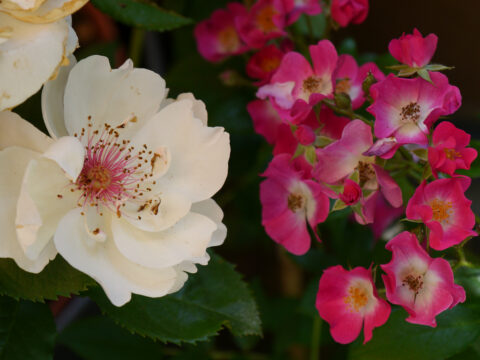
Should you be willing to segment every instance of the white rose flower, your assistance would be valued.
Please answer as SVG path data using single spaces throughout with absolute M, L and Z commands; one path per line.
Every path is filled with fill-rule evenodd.
M 130 60 L 120 68 L 113 71 L 105 57 L 93 56 L 60 71 L 58 78 L 45 86 L 42 101 L 45 121 L 54 141 L 45 139 L 41 147 L 29 151 L 25 160 L 10 170 L 18 175 L 0 186 L 18 198 L 17 203 L 10 202 L 0 225 L 11 220 L 12 206 L 16 208 L 16 237 L 9 237 L 10 242 L 17 242 L 8 256 L 13 257 L 24 270 L 36 271 L 52 257 L 52 236 L 55 249 L 74 267 L 94 278 L 103 288 L 113 304 L 120 306 L 129 301 L 133 292 L 154 298 L 179 290 L 187 278 L 186 272 L 196 272 L 195 264 L 206 264 L 208 260 L 207 247 L 221 244 L 226 236 L 226 228 L 221 222 L 223 215 L 221 210 L 211 198 L 222 186 L 227 176 L 230 150 L 229 137 L 223 128 L 206 126 L 207 116 L 204 104 L 189 94 L 182 94 L 177 100 L 167 99 L 164 79 L 149 70 L 134 69 Z M 11 141 L 4 147 L 6 166 L 12 167 L 12 156 L 27 151 L 23 143 L 18 145 Z M 37 266 L 25 264 L 27 260 Z
M 71 19 L 69 15 L 85 4 L 89 0 L 2 0 L 0 6 L 0 110 L 12 108 L 20 104 L 37 92 L 46 81 L 55 77 L 60 67 L 68 63 L 68 56 L 73 53 L 78 45 L 78 40 L 71 26 Z

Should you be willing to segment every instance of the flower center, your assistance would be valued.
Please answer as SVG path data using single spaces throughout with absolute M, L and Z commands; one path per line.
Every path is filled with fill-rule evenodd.
M 79 190 L 81 194 L 78 203 L 80 207 L 102 205 L 116 213 L 119 218 L 127 200 L 138 200 L 140 204 L 145 202 L 144 196 L 152 189 L 144 186 L 145 181 L 152 177 L 157 159 L 162 156 L 148 149 L 146 145 L 138 149 L 131 145 L 129 140 L 121 139 L 119 131 L 124 128 L 124 124 L 114 128 L 105 123 L 103 131 L 91 131 L 91 122 L 89 117 L 88 130 L 82 129 L 81 133 L 73 135 L 81 140 L 86 137 L 85 155 L 84 164 L 80 174 L 71 191 Z M 155 185 L 155 182 L 148 181 Z
M 361 160 L 358 164 L 359 178 L 359 183 L 360 187 L 362 187 L 367 183 L 372 180 L 376 178 L 375 169 L 374 171 L 373 164 L 362 161 Z
M 218 36 L 218 40 L 222 47 L 225 52 L 233 52 L 238 49 L 240 43 L 238 35 L 234 27 L 230 26 L 231 27 L 227 27 L 219 32 Z
M 258 26 L 264 33 L 268 33 L 277 30 L 277 26 L 275 24 L 273 20 L 274 16 L 277 15 L 277 12 L 273 6 L 266 6 L 257 13 L 256 20 Z
M 305 197 L 303 195 L 299 194 L 291 193 L 288 198 L 288 207 L 291 211 L 296 212 L 304 208 L 306 203 Z
M 348 290 L 348 296 L 344 297 L 344 301 L 347 306 L 353 311 L 359 312 L 368 302 L 368 294 L 365 288 L 354 286 L 350 286 Z
M 462 156 L 462 155 L 454 149 L 449 149 L 445 148 L 444 151 L 447 158 L 447 159 L 451 160 L 455 160 L 455 159 L 463 157 Z
M 261 65 L 262 70 L 268 73 L 273 71 L 277 69 L 279 67 L 280 63 L 280 59 L 277 57 L 267 57 L 262 60 Z
M 310 95 L 316 93 L 325 95 L 331 92 L 331 86 L 329 86 L 329 82 L 322 79 L 318 77 L 312 75 L 304 80 L 302 85 L 302 89 L 305 95 L 306 95 L 304 100 L 308 102 L 309 100 Z
M 351 87 L 351 82 L 349 78 L 345 78 L 338 81 L 337 81 L 335 89 L 336 94 L 340 93 L 349 94 Z
M 406 123 L 412 123 L 417 124 L 420 118 L 420 105 L 415 102 L 412 102 L 407 105 L 403 107 L 402 107 L 400 115 L 401 117 L 401 122 Z
M 443 224 L 447 224 L 449 223 L 449 219 L 452 212 L 452 203 L 448 201 L 443 201 L 438 199 L 434 199 L 430 204 L 432 210 L 433 216 L 433 220 L 439 222 Z
M 409 274 L 402 280 L 402 286 L 408 286 L 412 292 L 413 291 L 415 293 L 415 297 L 419 292 L 422 288 L 423 286 L 423 275 L 413 276 L 415 275 Z

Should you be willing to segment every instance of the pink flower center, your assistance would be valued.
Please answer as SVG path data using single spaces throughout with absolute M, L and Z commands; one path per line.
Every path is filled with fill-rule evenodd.
M 346 79 L 341 79 L 337 81 L 335 89 L 335 93 L 340 93 L 349 94 L 349 93 L 351 89 L 351 82 L 349 78 L 344 78 Z
M 359 179 L 359 183 L 360 187 L 362 187 L 367 183 L 371 181 L 376 179 L 376 176 L 373 164 L 361 161 L 358 163 Z
M 432 210 L 433 216 L 433 220 L 439 222 L 443 224 L 447 224 L 449 223 L 449 219 L 452 212 L 452 203 L 448 201 L 443 201 L 438 199 L 434 199 L 430 204 Z
M 279 67 L 280 63 L 280 59 L 277 57 L 266 57 L 262 59 L 261 63 L 260 67 L 261 65 L 262 70 L 268 73 L 273 71 L 277 69 Z
M 271 6 L 266 6 L 263 8 L 257 13 L 256 20 L 258 27 L 265 33 L 269 33 L 274 31 L 277 30 L 277 26 L 275 24 L 273 20 L 276 14 L 277 15 L 278 14 L 274 7 L 270 5 Z
M 402 107 L 400 115 L 401 117 L 401 122 L 406 123 L 412 123 L 417 124 L 420 118 L 420 106 L 417 102 L 412 102 L 407 105 L 403 107 Z
M 218 40 L 222 47 L 224 51 L 228 53 L 233 52 L 237 50 L 240 44 L 239 38 L 237 33 L 234 27 L 230 26 L 225 28 L 218 33 Z
M 344 297 L 344 301 L 347 305 L 353 312 L 353 310 L 357 312 L 361 310 L 368 302 L 368 294 L 366 290 L 367 289 L 362 288 L 362 287 L 350 286 L 348 290 L 348 296 Z
M 304 196 L 300 194 L 291 193 L 288 198 L 288 207 L 291 211 L 296 212 L 304 208 L 305 206 L 306 201 Z
M 129 200 L 137 200 L 145 203 L 144 195 L 152 190 L 143 186 L 145 181 L 153 176 L 153 168 L 159 154 L 149 151 L 145 144 L 140 150 L 130 145 L 130 140 L 121 140 L 119 131 L 124 125 L 114 128 L 106 123 L 102 132 L 90 130 L 92 125 L 89 120 L 89 131 L 82 130 L 80 135 L 75 134 L 80 140 L 86 136 L 87 140 L 84 164 L 80 174 L 73 185 L 72 192 L 76 189 L 81 192 L 78 205 L 84 207 L 102 205 L 116 213 L 119 218 L 121 214 L 121 208 L 125 206 L 125 202 Z M 150 183 L 155 184 L 155 180 Z
M 414 292 L 416 297 L 423 286 L 423 276 L 421 275 L 415 276 L 411 274 L 408 274 L 402 281 L 402 286 L 408 286 L 410 290 Z

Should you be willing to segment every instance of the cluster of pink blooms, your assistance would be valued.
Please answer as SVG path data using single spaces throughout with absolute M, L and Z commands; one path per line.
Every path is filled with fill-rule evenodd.
M 249 9 L 238 3 L 230 3 L 226 10 L 218 10 L 195 29 L 199 52 L 209 61 L 218 61 L 230 56 L 253 50 L 245 71 L 258 85 L 257 99 L 247 104 L 256 132 L 273 145 L 273 158 L 262 176 L 266 178 L 259 187 L 262 206 L 262 223 L 268 235 L 295 255 L 305 254 L 311 246 L 311 233 L 320 241 L 316 228 L 332 212 L 351 206 L 356 222 L 370 225 L 377 239 L 391 223 L 405 213 L 408 220 L 424 224 L 424 235 L 419 238 L 406 230 L 387 242 L 386 249 L 392 252 L 392 261 L 381 266 L 386 300 L 378 296 L 371 269 L 358 267 L 348 271 L 339 265 L 326 269 L 320 281 L 316 304 L 320 316 L 329 323 L 332 336 L 339 343 L 349 343 L 356 339 L 363 326 L 365 343 L 371 339 L 373 328 L 383 325 L 390 315 L 390 303 L 402 306 L 409 313 L 408 322 L 436 327 L 435 316 L 465 300 L 465 290 L 454 282 L 453 272 L 448 261 L 430 256 L 429 249 L 444 250 L 477 235 L 474 231 L 475 218 L 465 193 L 470 184 L 470 178 L 456 174 L 457 169 L 468 169 L 478 153 L 469 146 L 470 136 L 445 120 L 434 126 L 440 118 L 454 113 L 461 105 L 461 94 L 439 70 L 444 67 L 430 64 L 437 45 L 437 37 L 433 34 L 424 37 L 416 30 L 391 41 L 388 48 L 392 56 L 400 62 L 398 75 L 386 75 L 373 63 L 358 64 L 351 55 L 339 55 L 330 40 L 322 40 L 308 48 L 311 61 L 295 50 L 285 28 L 297 20 L 302 13 L 312 15 L 327 12 L 337 26 L 363 22 L 368 12 L 368 0 L 332 0 L 329 5 L 320 5 L 319 0 L 259 0 Z M 426 168 L 414 194 L 405 206 L 401 189 L 390 173 L 399 164 Z M 361 107 L 373 116 L 369 119 L 354 112 Z

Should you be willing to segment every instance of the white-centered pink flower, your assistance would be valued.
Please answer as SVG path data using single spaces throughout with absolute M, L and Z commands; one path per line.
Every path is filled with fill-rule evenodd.
M 72 27 L 69 15 L 85 4 L 89 0 L 4 0 L 0 4 L 0 110 L 13 108 L 23 102 L 39 90 L 44 83 L 57 75 L 59 68 L 63 65 L 68 64 L 68 57 L 77 48 L 78 40 Z
M 131 61 L 127 61 L 121 68 L 112 70 L 106 57 L 92 56 L 69 68 L 64 69 L 56 80 L 46 85 L 43 95 L 43 109 L 47 127 L 55 140 L 32 155 L 18 170 L 21 184 L 14 222 L 16 226 L 16 238 L 25 256 L 38 264 L 35 270 L 40 270 L 54 254 L 55 248 L 73 266 L 98 281 L 114 305 L 121 305 L 130 300 L 132 292 L 154 298 L 179 290 L 187 278 L 186 272 L 196 272 L 195 263 L 208 263 L 207 247 L 221 244 L 226 236 L 221 210 L 211 198 L 222 186 L 227 174 L 230 149 L 228 134 L 221 128 L 208 127 L 205 106 L 190 94 L 183 94 L 175 100 L 166 98 L 165 81 L 150 70 L 133 68 Z M 18 148 L 10 146 L 7 150 L 15 154 Z M 47 257 L 42 255 L 52 248 Z
M 460 302 L 465 302 L 465 290 L 460 286 L 455 284 L 452 270 L 448 262 L 441 258 L 431 258 L 419 244 L 415 235 L 405 231 L 401 233 L 387 243 L 386 249 L 392 252 L 392 260 L 387 264 L 380 266 L 387 274 L 382 276 L 386 289 L 387 299 L 394 304 L 400 305 L 411 315 L 405 320 L 411 323 L 436 327 L 435 317 L 442 312 L 455 306 Z

